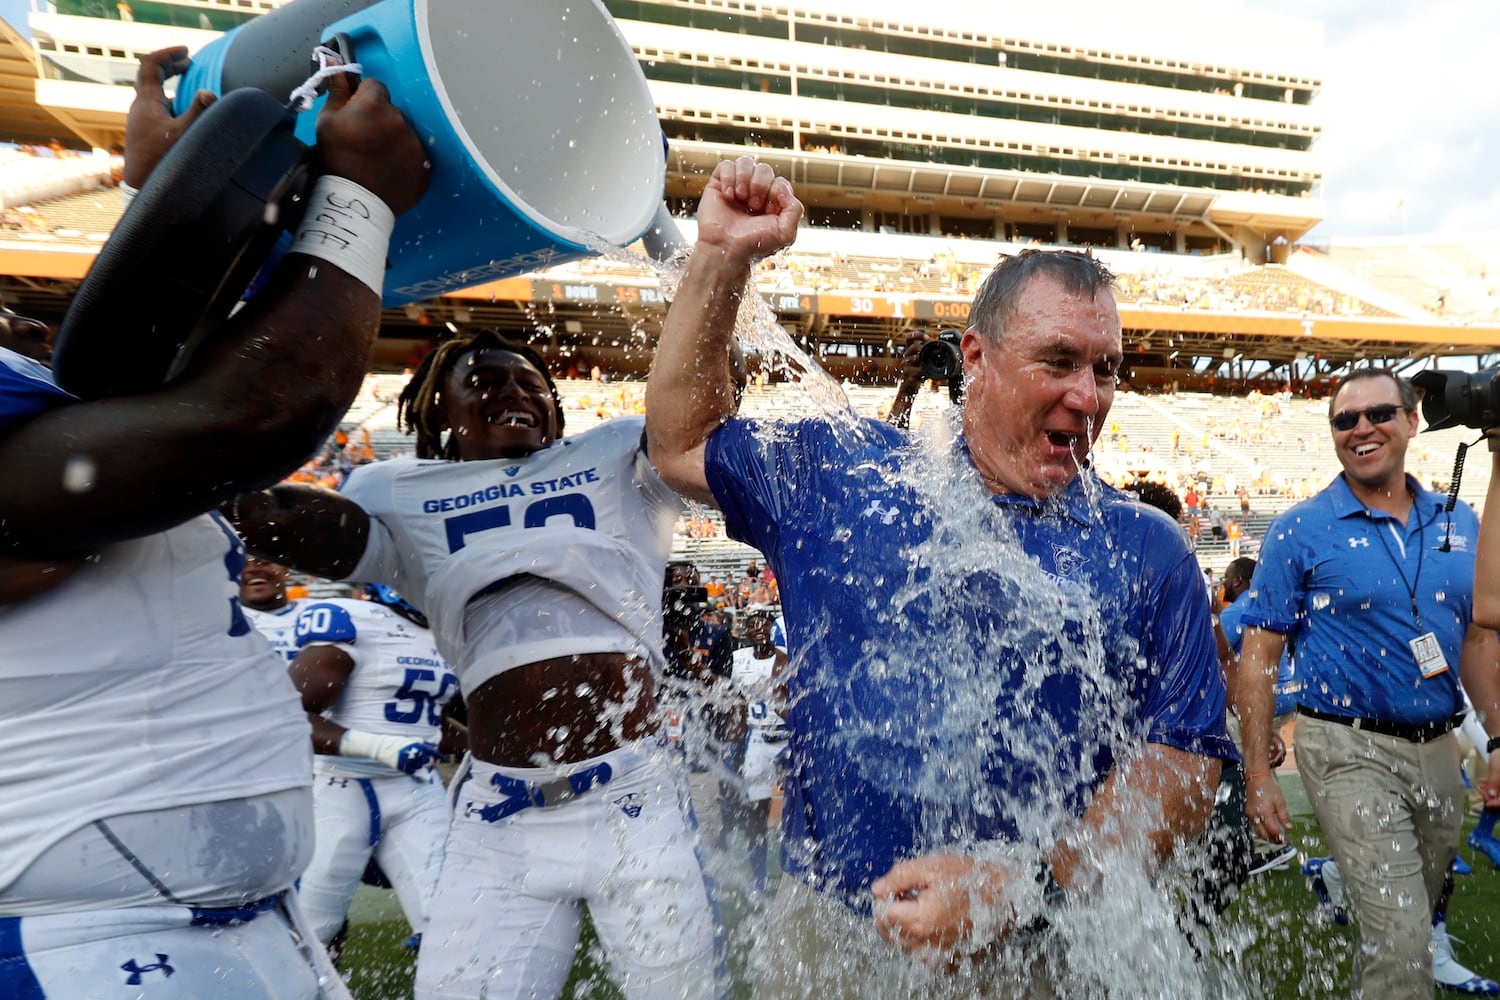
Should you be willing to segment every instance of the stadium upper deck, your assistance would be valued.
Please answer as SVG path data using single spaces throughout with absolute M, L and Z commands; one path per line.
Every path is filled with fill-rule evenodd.
M 839 228 L 1205 252 L 1235 249 L 1258 261 L 1275 240 L 1294 241 L 1322 217 L 1314 143 L 1322 129 L 1313 96 L 1320 86 L 1321 25 L 1222 6 L 1206 19 L 1200 6 L 1168 0 L 1122 6 L 1087 0 L 1064 9 L 1016 9 L 943 0 L 916 5 L 890 0 L 824 0 L 796 3 L 749 0 L 604 0 L 642 63 L 672 148 L 668 194 L 685 209 L 697 198 L 705 169 L 720 156 L 750 148 L 799 183 L 814 223 Z M 171 42 L 199 48 L 219 32 L 281 5 L 282 0 L 35 0 L 29 22 L 40 71 L 35 97 L 91 143 L 106 147 L 120 140 L 136 56 Z
M 1316 22 L 1172 0 L 1118 7 L 1086 0 L 1062 10 L 1017 10 L 940 0 L 916 6 L 893 0 L 822 0 L 816 4 L 746 0 L 605 0 L 641 61 L 671 143 L 668 196 L 682 215 L 690 213 L 708 167 L 721 156 L 748 150 L 793 179 L 810 212 L 797 252 L 763 267 L 760 287 L 782 327 L 840 377 L 888 376 L 909 329 L 962 325 L 975 282 L 1000 255 L 1027 245 L 1091 245 L 1122 275 L 1122 312 L 1136 385 L 1222 388 L 1282 379 L 1311 388 L 1347 362 L 1495 351 L 1500 330 L 1478 312 L 1432 308 L 1441 299 L 1289 248 L 1322 215 L 1315 141 L 1320 132 L 1321 28 Z M 643 369 L 665 306 L 656 277 L 645 267 L 593 260 L 389 312 L 379 360 L 397 365 L 421 353 L 445 327 L 479 323 L 546 335 L 547 347 L 584 368 Z M 223 30 L 282 4 L 272 0 L 32 0 L 34 95 L 79 137 L 100 146 L 119 141 L 137 55 L 172 42 L 198 48 Z M 0 232 L 0 293 L 41 316 L 56 318 L 89 259 L 89 236 L 107 231 L 120 210 L 113 190 L 32 206 Z

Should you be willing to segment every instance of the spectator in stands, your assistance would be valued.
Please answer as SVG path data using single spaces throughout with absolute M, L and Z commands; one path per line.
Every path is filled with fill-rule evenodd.
M 1459 677 L 1493 733 L 1500 734 L 1500 639 L 1473 621 L 1474 546 L 1479 525 L 1466 504 L 1445 513 L 1444 497 L 1427 492 L 1405 469 L 1407 445 L 1418 429 L 1417 398 L 1409 383 L 1389 371 L 1367 367 L 1343 378 L 1328 405 L 1333 443 L 1344 472 L 1323 492 L 1281 514 L 1267 533 L 1243 621 L 1246 628 L 1235 701 L 1243 731 L 1249 814 L 1258 834 L 1281 844 L 1291 824 L 1286 802 L 1269 764 L 1278 663 L 1289 637 L 1294 638 L 1300 687 L 1296 735 L 1298 768 L 1361 927 L 1354 965 L 1355 990 L 1371 996 L 1430 996 L 1435 980 L 1457 986 L 1476 977 L 1453 960 L 1440 901 L 1461 830 L 1463 789 L 1452 732 L 1463 708 Z
M 378 220 L 349 233 L 364 254 L 357 260 L 300 235 L 261 294 L 217 329 L 172 382 L 128 396 L 81 401 L 58 388 L 46 367 L 47 343 L 39 325 L 8 314 L 0 324 L 0 679 L 0 749 L 6 762 L 0 828 L 0 991 L 9 996 L 77 997 L 165 992 L 184 997 L 302 998 L 344 995 L 322 949 L 307 937 L 288 894 L 313 849 L 309 731 L 284 666 L 241 615 L 236 600 L 245 547 L 212 508 L 235 492 L 285 475 L 325 437 L 358 391 L 378 329 L 382 273 L 361 267 L 359 259 L 383 261 L 392 218 L 418 201 L 427 186 L 427 153 L 379 82 L 368 78 L 351 94 L 347 76 L 336 75 L 317 123 L 314 200 L 361 197 Z M 141 181 L 212 100 L 207 94 L 174 119 L 161 82 L 188 65 L 180 46 L 143 56 L 127 127 L 127 174 Z
M 884 423 L 817 418 L 769 427 L 736 418 L 728 360 L 734 322 L 753 260 L 792 243 L 802 206 L 768 168 L 744 158 L 718 165 L 699 204 L 698 243 L 666 321 L 648 390 L 648 438 L 652 460 L 682 493 L 723 508 L 730 535 L 757 545 L 777 567 L 798 664 L 788 677 L 792 760 L 786 781 L 782 880 L 759 982 L 767 996 L 858 995 L 895 989 L 927 968 L 894 952 L 959 964 L 960 982 L 1030 986 L 1044 945 L 1012 942 L 992 967 L 981 954 L 1040 915 L 1047 879 L 1075 900 L 1087 897 L 1114 868 L 1153 869 L 1179 839 L 1201 833 L 1211 807 L 1221 756 L 1233 756 L 1224 726 L 1223 686 L 1195 564 L 1170 519 L 1130 501 L 1080 470 L 1109 410 L 1123 352 L 1109 274 L 1094 259 L 1077 253 L 1027 253 L 1005 260 L 982 286 L 961 344 L 969 390 L 963 409 L 964 442 L 933 458 L 954 468 L 953 495 L 901 475 L 911 441 Z M 930 551 L 935 521 L 951 516 L 939 493 L 987 526 L 1015 538 L 1051 574 L 1069 578 L 1103 633 L 1073 636 L 1072 608 L 1047 631 L 1102 645 L 1097 667 L 1133 692 L 1084 726 L 1048 696 L 1025 700 L 1025 720 L 1004 710 L 980 723 L 987 734 L 1028 727 L 1063 769 L 1056 782 L 1015 765 L 1013 743 L 976 738 L 973 718 L 962 733 L 966 766 L 943 767 L 942 789 L 920 779 L 921 770 L 958 751 L 940 735 L 941 721 L 906 706 L 936 708 L 948 683 L 961 683 L 961 667 L 930 651 L 961 645 L 970 614 L 997 630 L 986 676 L 1017 681 L 1036 650 L 1005 649 L 1006 584 L 996 572 L 939 570 L 915 553 Z M 1060 812 L 1034 836 L 1015 827 L 1021 801 Z M 1107 560 L 1082 524 L 1116 543 Z M 973 795 L 995 808 L 970 809 L 970 795 L 950 796 L 973 781 Z M 1082 843 L 1111 844 L 1101 865 Z M 1068 788 L 1066 809 L 1041 788 Z M 849 739 L 874 722 L 880 738 Z M 1099 737 L 1117 725 L 1124 734 L 1117 745 Z M 898 669 L 915 658 L 923 664 L 921 676 Z M 953 603 L 934 608 L 937 591 Z

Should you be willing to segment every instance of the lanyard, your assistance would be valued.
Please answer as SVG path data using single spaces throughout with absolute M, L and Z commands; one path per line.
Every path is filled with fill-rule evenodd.
M 1414 579 L 1410 581 L 1405 577 L 1403 560 L 1397 558 L 1386 538 L 1386 525 L 1377 526 L 1377 533 L 1385 550 L 1395 565 L 1401 580 L 1408 593 L 1411 603 L 1411 607 L 1419 635 L 1423 630 L 1422 619 L 1417 600 L 1417 589 L 1425 553 L 1425 527 L 1419 507 L 1414 498 L 1412 508 L 1412 515 L 1418 518 L 1419 524 L 1418 537 L 1419 553 L 1418 562 Z M 1396 524 L 1395 520 L 1391 519 L 1390 524 Z

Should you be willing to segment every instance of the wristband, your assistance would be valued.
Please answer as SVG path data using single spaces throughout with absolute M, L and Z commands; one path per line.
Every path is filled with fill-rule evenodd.
M 130 205 L 138 193 L 138 189 L 121 180 L 118 185 L 124 206 L 128 209 Z
M 1260 777 L 1272 777 L 1274 773 L 1267 771 L 1263 771 L 1259 772 L 1249 772 L 1247 775 L 1247 780 Z
M 307 200 L 307 206 L 289 253 L 312 256 L 333 264 L 367 286 L 379 297 L 382 293 L 389 238 L 394 226 L 394 215 L 381 199 L 357 183 L 335 175 L 323 175 L 317 179 Z
M 1498 749 L 1500 749 L 1500 736 L 1494 736 L 1487 739 L 1486 750 L 1486 756 L 1492 754 Z

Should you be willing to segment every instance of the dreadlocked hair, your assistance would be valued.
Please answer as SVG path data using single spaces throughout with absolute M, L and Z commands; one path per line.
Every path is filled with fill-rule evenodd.
M 542 355 L 528 344 L 508 339 L 494 329 L 481 329 L 472 333 L 454 337 L 438 345 L 419 365 L 397 400 L 397 425 L 406 433 L 416 435 L 416 456 L 423 459 L 458 459 L 456 437 L 450 433 L 446 444 L 443 439 L 444 428 L 440 414 L 442 388 L 457 359 L 468 353 L 493 350 L 513 353 L 523 358 L 535 367 L 545 380 L 554 402 L 557 434 L 560 438 L 564 429 L 564 409 L 561 395 Z

